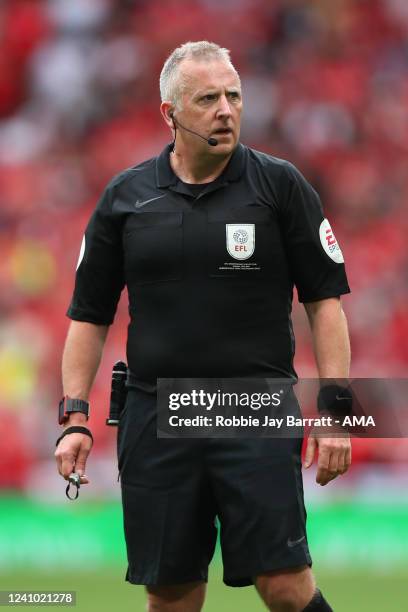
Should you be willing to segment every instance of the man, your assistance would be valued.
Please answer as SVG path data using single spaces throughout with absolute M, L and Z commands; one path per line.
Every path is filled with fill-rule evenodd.
M 202 610 L 208 566 L 215 544 L 214 517 L 220 518 L 225 583 L 237 587 L 253 583 L 270 611 L 327 611 L 332 610 L 314 584 L 306 536 L 300 461 L 301 439 L 205 440 L 156 439 L 155 382 L 158 377 L 296 377 L 293 367 L 294 343 L 290 317 L 293 283 L 310 321 L 319 377 L 347 378 L 350 358 L 347 324 L 338 296 L 349 292 L 341 252 L 323 212 L 317 195 L 292 164 L 252 150 L 239 143 L 242 103 L 240 79 L 226 50 L 205 41 L 186 44 L 175 50 L 164 64 L 160 79 L 162 116 L 173 133 L 173 143 L 157 157 L 122 173 L 110 182 L 87 228 L 78 264 L 75 291 L 68 315 L 73 319 L 66 342 L 62 367 L 64 394 L 71 398 L 64 426 L 85 426 L 87 414 L 86 404 L 122 288 L 128 285 L 130 321 L 127 346 L 129 394 L 118 432 L 118 449 L 130 583 L 146 584 L 149 611 L 194 612 Z M 350 441 L 343 437 L 309 437 L 304 467 L 310 467 L 318 448 L 317 483 L 324 485 L 348 469 L 351 459 Z M 75 470 L 86 484 L 85 466 L 92 442 L 86 430 L 72 430 L 58 444 L 56 455 L 59 472 L 65 479 Z M 241 244 L 249 250 L 234 249 Z

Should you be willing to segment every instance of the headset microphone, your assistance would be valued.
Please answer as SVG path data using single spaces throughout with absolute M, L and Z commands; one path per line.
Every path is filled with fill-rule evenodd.
M 208 138 L 208 139 L 200 134 L 184 126 L 178 121 L 176 122 L 173 111 L 172 113 L 171 111 L 170 116 L 175 126 L 176 126 L 192 134 L 197 136 L 205 141 L 211 146 L 217 146 L 218 144 L 218 140 L 212 137 Z

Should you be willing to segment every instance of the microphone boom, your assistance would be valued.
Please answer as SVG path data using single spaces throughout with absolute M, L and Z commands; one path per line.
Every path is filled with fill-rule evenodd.
M 170 115 L 173 121 L 174 125 L 202 139 L 207 142 L 208 145 L 213 146 L 217 146 L 219 141 L 215 138 L 211 137 L 207 139 L 207 138 L 196 132 L 184 126 L 178 121 L 176 123 L 176 121 L 173 114 Z

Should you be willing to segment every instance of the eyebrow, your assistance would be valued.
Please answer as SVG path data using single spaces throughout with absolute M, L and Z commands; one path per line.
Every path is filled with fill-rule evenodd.
M 194 94 L 193 98 L 198 98 L 202 97 L 206 95 L 217 94 L 220 90 L 216 88 L 210 88 L 206 89 L 199 90 Z M 237 93 L 241 94 L 241 90 L 239 87 L 233 86 L 232 87 L 226 88 L 226 92 L 229 93 Z

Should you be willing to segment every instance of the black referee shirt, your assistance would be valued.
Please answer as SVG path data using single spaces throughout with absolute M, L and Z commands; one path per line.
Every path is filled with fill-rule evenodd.
M 158 377 L 296 377 L 293 366 L 294 340 L 291 319 L 293 285 L 302 303 L 341 295 L 349 292 L 342 254 L 328 222 L 324 217 L 318 195 L 292 164 L 238 144 L 224 172 L 216 180 L 204 186 L 189 186 L 177 178 L 169 163 L 170 145 L 158 156 L 120 174 L 109 183 L 89 222 L 81 248 L 73 297 L 67 314 L 71 319 L 105 325 L 112 324 L 122 288 L 127 284 L 130 319 L 127 346 L 127 357 L 133 385 L 152 390 Z

